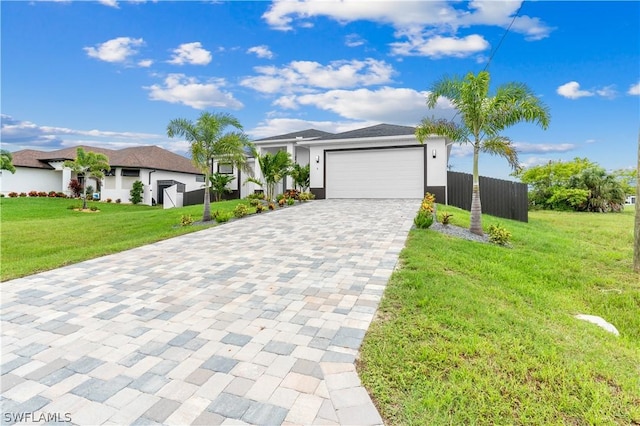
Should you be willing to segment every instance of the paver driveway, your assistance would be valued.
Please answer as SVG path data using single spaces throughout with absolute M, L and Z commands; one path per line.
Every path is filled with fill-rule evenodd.
M 1 284 L 2 347 L 2 423 L 11 423 L 26 412 L 44 424 L 42 416 L 78 424 L 339 424 L 379 424 L 383 422 L 357 376 L 353 363 L 419 206 L 419 200 L 322 200 L 239 221 L 108 256 Z

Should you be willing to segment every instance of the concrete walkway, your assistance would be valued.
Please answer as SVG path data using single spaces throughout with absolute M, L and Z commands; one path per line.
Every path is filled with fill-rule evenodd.
M 322 200 L 266 214 L 254 216 L 173 239 L 1 284 L 2 353 L 1 364 L 2 424 L 14 423 L 19 415 L 29 422 L 66 421 L 81 425 L 114 424 L 328 424 L 371 425 L 383 422 L 357 375 L 353 362 L 406 239 L 420 200 Z

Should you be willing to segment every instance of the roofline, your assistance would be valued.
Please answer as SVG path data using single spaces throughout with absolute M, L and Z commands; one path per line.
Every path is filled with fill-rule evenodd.
M 302 146 L 327 145 L 351 142 L 351 143 L 368 142 L 382 142 L 390 140 L 399 141 L 405 140 L 408 141 L 417 141 L 416 135 L 412 134 L 406 135 L 383 136 L 369 137 L 360 137 L 336 139 L 323 139 L 311 141 L 305 141 L 298 144 Z M 434 135 L 428 135 L 429 139 L 447 139 L 442 136 Z

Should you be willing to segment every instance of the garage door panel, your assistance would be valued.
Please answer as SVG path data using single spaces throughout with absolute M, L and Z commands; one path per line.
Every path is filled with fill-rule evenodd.
M 373 150 L 360 150 L 327 152 L 326 165 L 327 198 L 422 198 L 424 190 L 424 150 L 420 147 Z

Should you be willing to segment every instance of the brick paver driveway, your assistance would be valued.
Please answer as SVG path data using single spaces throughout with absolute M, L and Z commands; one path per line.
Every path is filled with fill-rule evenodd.
M 1 284 L 2 349 L 2 423 L 13 423 L 18 418 L 45 423 L 44 418 L 81 424 L 374 424 L 383 423 L 356 373 L 353 363 L 419 206 L 419 200 L 322 200 L 267 214 L 257 215 L 203 231 Z

